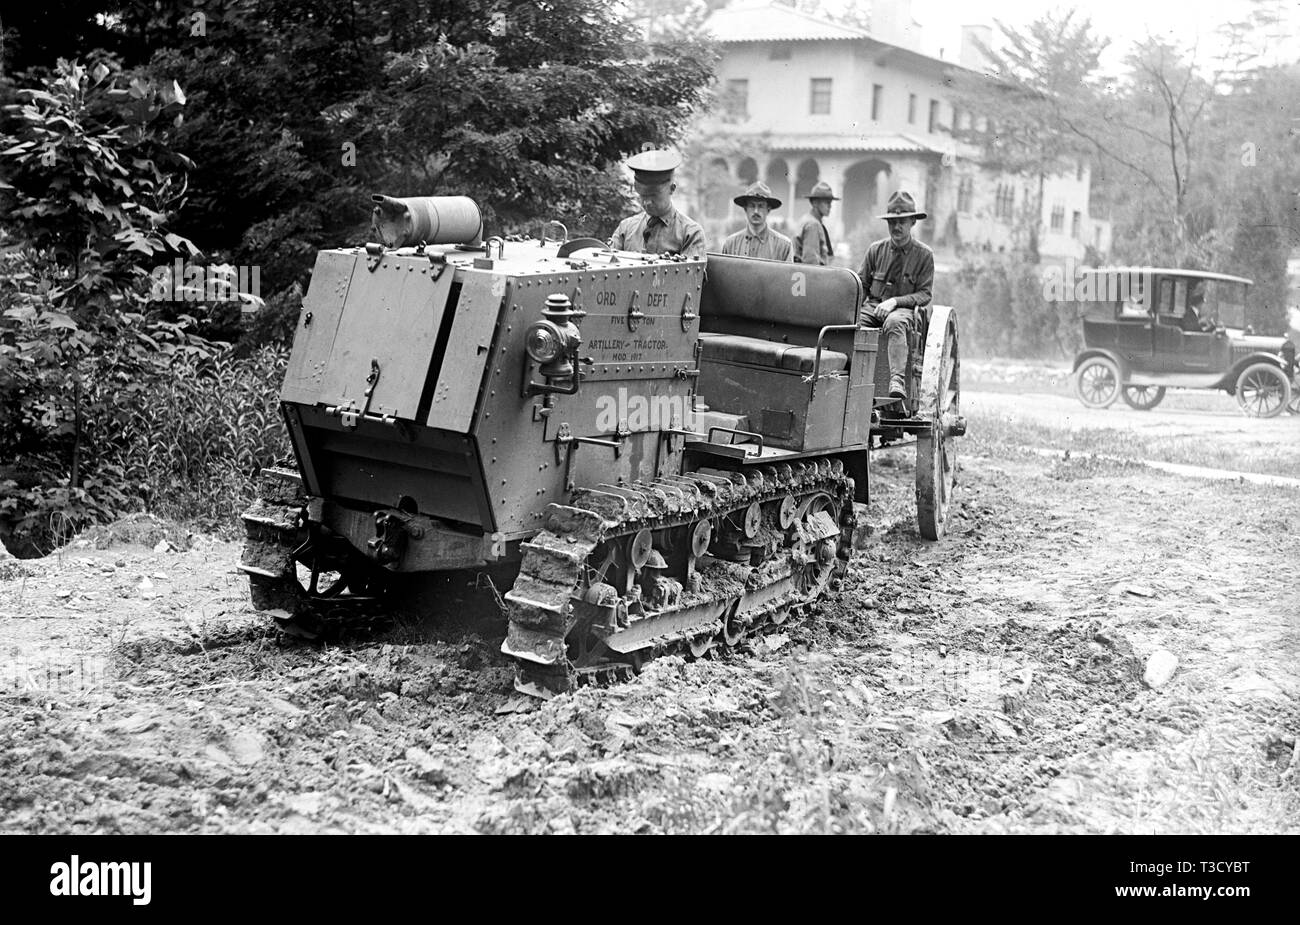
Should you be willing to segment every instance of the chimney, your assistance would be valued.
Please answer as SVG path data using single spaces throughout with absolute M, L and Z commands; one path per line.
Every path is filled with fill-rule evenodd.
M 988 71 L 990 64 L 987 55 L 981 50 L 980 43 L 987 47 L 992 43 L 992 27 L 984 25 L 962 25 L 961 30 L 961 41 L 959 59 L 959 64 L 964 67 L 981 72 Z
M 913 18 L 910 0 L 870 0 L 870 31 L 873 36 L 885 42 L 918 51 L 920 45 L 920 25 Z

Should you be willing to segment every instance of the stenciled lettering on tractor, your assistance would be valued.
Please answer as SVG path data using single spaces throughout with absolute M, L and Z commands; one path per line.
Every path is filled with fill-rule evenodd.
M 596 398 L 596 411 L 595 430 L 599 433 L 614 433 L 620 430 L 639 431 L 650 430 L 665 431 L 680 429 L 696 431 L 699 417 L 689 398 L 677 395 L 650 395 L 630 392 L 626 387 L 620 387 L 615 395 L 601 395 Z
M 375 198 L 371 244 L 320 251 L 299 318 L 280 398 L 295 459 L 261 473 L 258 500 L 244 513 L 247 541 L 239 567 L 248 575 L 253 602 L 298 636 L 325 637 L 381 621 L 393 591 L 416 574 L 488 568 L 504 595 L 508 629 L 500 650 L 515 663 L 517 689 L 546 698 L 584 681 L 630 674 L 649 656 L 670 650 L 697 657 L 810 609 L 846 571 L 868 498 L 870 444 L 916 435 L 918 519 L 925 537 L 942 535 L 955 468 L 952 439 L 965 429 L 959 413 L 955 311 L 936 307 L 914 333 L 907 399 L 875 399 L 877 332 L 857 327 L 863 284 L 850 269 L 783 263 L 714 254 L 696 258 L 613 251 L 596 238 L 512 240 L 486 236 L 478 206 L 467 197 Z

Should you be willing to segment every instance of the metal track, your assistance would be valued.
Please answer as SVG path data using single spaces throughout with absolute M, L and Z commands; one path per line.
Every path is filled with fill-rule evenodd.
M 853 483 L 838 461 L 820 460 L 737 471 L 704 470 L 627 487 L 603 486 L 575 491 L 572 504 L 548 506 L 542 531 L 523 547 L 523 563 L 514 587 L 505 596 L 510 629 L 501 650 L 518 661 L 517 690 L 546 698 L 587 680 L 638 669 L 641 659 L 669 650 L 698 655 L 714 644 L 733 645 L 768 619 L 782 622 L 791 608 L 802 608 L 821 596 L 834 573 L 843 572 L 851 548 Z M 647 535 L 657 555 L 662 547 L 667 568 L 659 571 L 671 590 L 660 600 L 640 591 L 648 585 L 644 566 L 634 560 Z M 683 549 L 701 529 L 711 534 L 706 548 Z M 649 576 L 649 587 L 662 590 L 660 576 Z
M 382 593 L 374 593 L 380 571 L 362 560 L 342 543 L 321 537 L 306 526 L 303 512 L 307 501 L 297 472 L 268 466 L 260 475 L 258 499 L 242 514 L 246 537 L 239 568 L 248 575 L 252 605 L 272 617 L 286 634 L 305 639 L 335 639 L 350 633 L 365 633 L 381 627 L 389 621 Z M 300 564 L 312 575 L 304 586 L 298 575 Z

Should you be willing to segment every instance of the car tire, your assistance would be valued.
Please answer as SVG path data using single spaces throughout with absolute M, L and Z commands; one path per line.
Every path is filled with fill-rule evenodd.
M 1074 390 L 1076 398 L 1086 407 L 1094 409 L 1106 409 L 1119 398 L 1121 389 L 1119 368 L 1115 362 L 1104 356 L 1093 356 L 1083 361 L 1074 373 Z
M 1166 388 L 1143 385 L 1125 385 L 1122 391 L 1122 397 L 1125 403 L 1135 410 L 1145 411 L 1154 409 L 1163 399 L 1166 393 Z
M 1242 411 L 1251 417 L 1271 418 L 1283 412 L 1291 402 L 1291 389 L 1285 373 L 1278 367 L 1266 362 L 1260 362 L 1247 367 L 1238 376 L 1235 386 L 1235 398 Z

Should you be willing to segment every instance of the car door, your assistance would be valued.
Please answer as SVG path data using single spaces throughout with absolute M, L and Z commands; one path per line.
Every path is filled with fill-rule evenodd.
M 1114 302 L 1114 322 L 1112 327 L 1116 352 L 1126 359 L 1132 368 L 1142 370 L 1149 369 L 1153 350 L 1153 321 L 1140 292 L 1131 293 L 1130 298 Z
M 1154 319 L 1152 371 L 1178 372 L 1187 368 L 1184 359 L 1186 333 L 1183 328 L 1183 316 L 1185 312 L 1188 289 L 1187 280 L 1162 277 L 1157 280 Z

